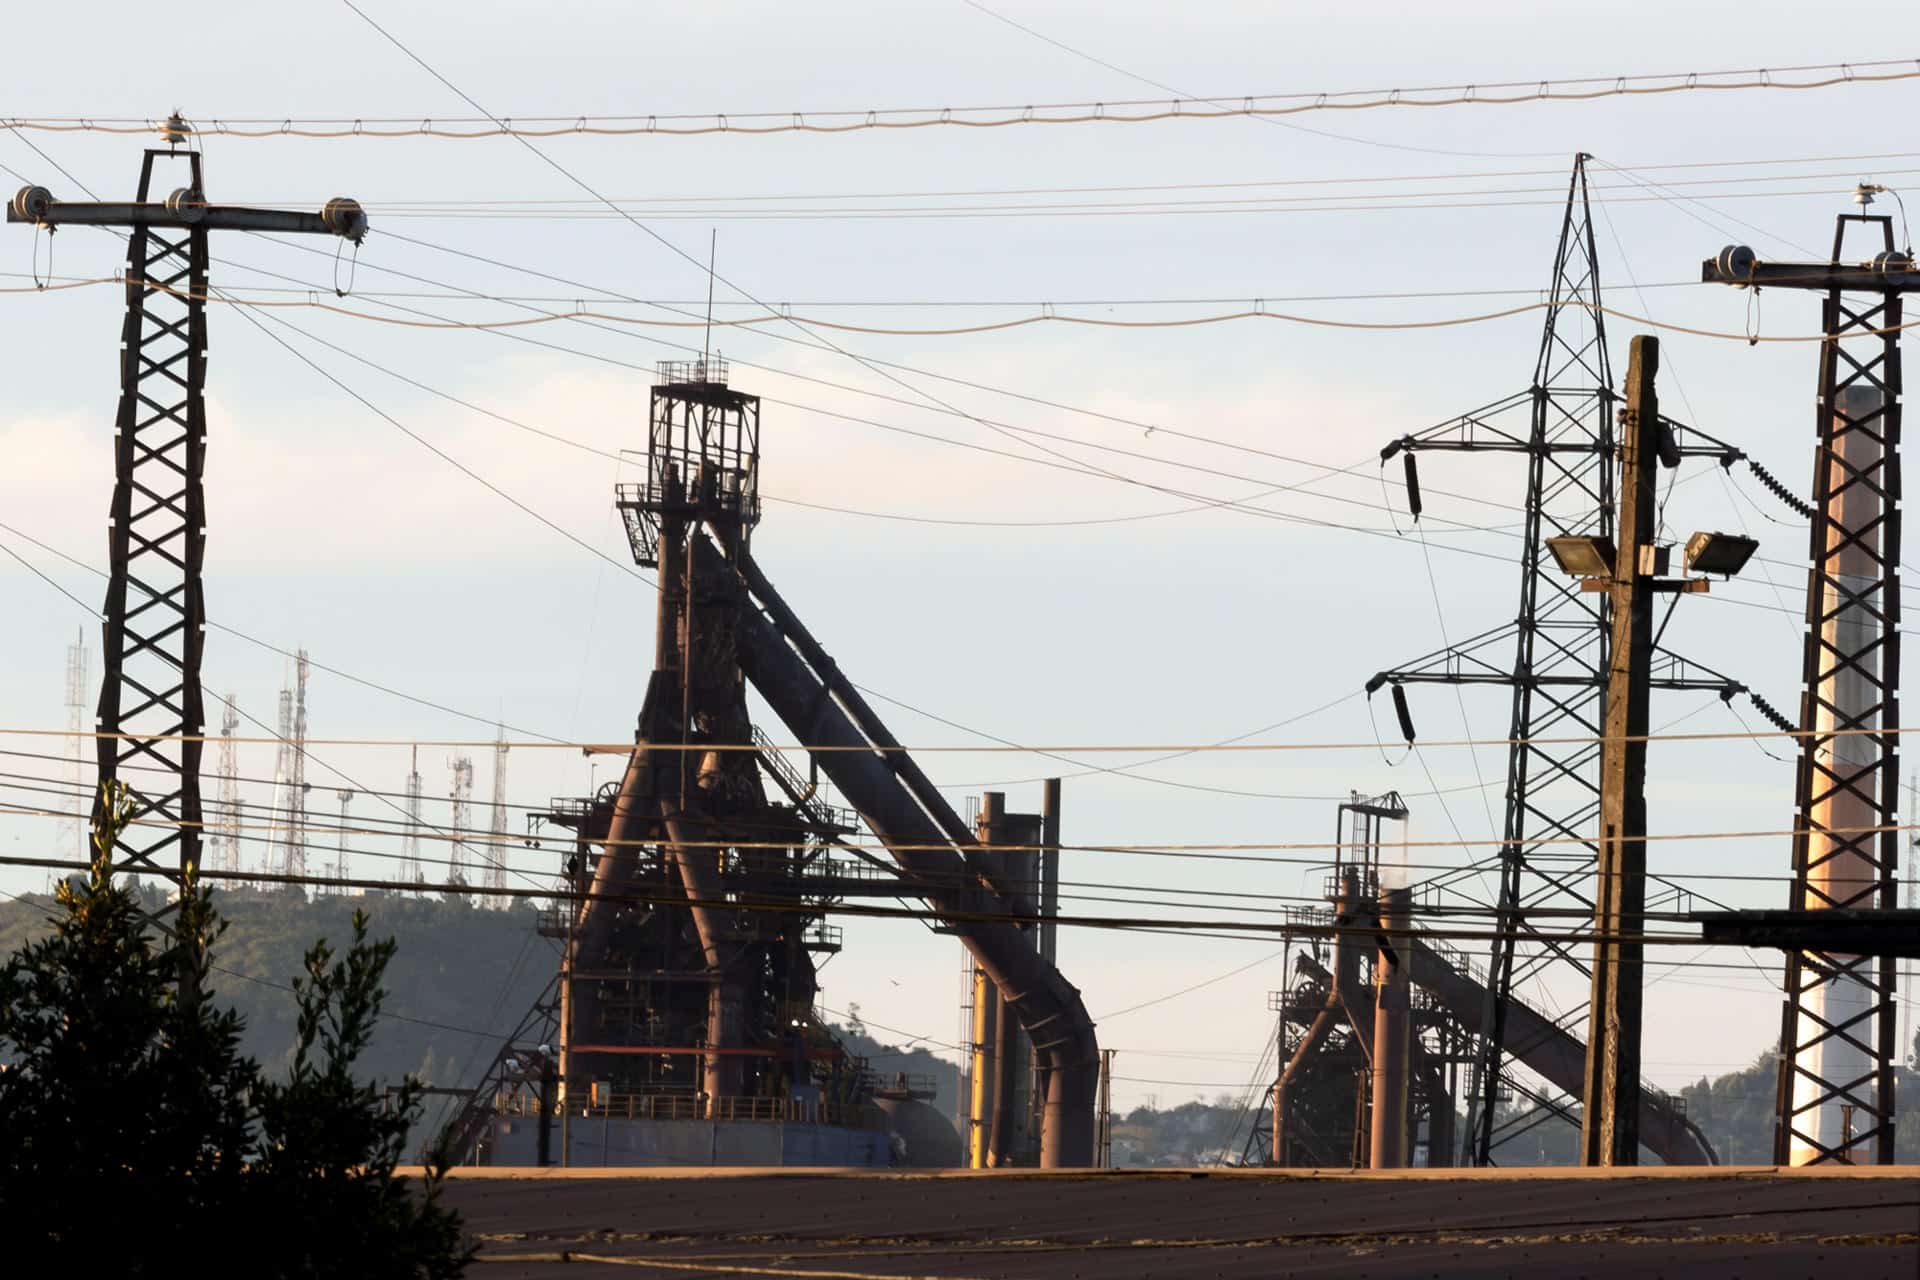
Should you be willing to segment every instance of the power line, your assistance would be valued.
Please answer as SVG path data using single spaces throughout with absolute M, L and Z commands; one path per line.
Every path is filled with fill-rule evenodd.
M 954 922 L 1033 924 L 1040 917 L 1013 912 L 916 909 L 849 903 L 825 904 L 739 898 L 708 902 L 681 894 L 603 893 L 562 889 L 527 889 L 453 883 L 424 885 L 371 879 L 200 869 L 195 875 L 208 881 L 233 881 L 410 892 L 427 891 L 469 896 L 577 902 L 600 901 L 639 906 L 711 906 L 719 909 L 813 916 L 828 915 Z M 1130 932 L 1147 931 L 1166 933 L 1231 930 L 1243 933 L 1331 938 L 1347 935 L 1373 940 L 1397 938 L 1485 942 L 1498 936 L 1495 932 L 1377 927 L 1371 924 L 1305 923 L 1293 918 L 1283 922 L 1194 920 L 1066 915 L 1046 918 L 1059 926 Z M 1704 944 L 1698 935 L 1657 933 L 1607 935 L 1589 929 L 1556 935 L 1531 935 L 1569 943 L 1622 940 L 1646 944 L 1691 946 L 1735 944 Z M 83 872 L 92 869 L 87 861 L 3 856 L 0 865 Z
M 643 741 L 609 742 L 543 738 L 531 740 L 505 740 L 509 748 L 578 750 L 595 754 L 629 754 L 640 747 L 653 752 L 731 753 L 786 752 L 874 754 L 998 754 L 1058 752 L 1127 753 L 1178 752 L 1187 755 L 1215 753 L 1272 753 L 1337 750 L 1378 751 L 1380 742 L 1372 740 L 1259 743 L 1229 740 L 1210 743 L 1142 744 L 1089 743 L 1045 746 L 1007 742 L 986 746 L 970 744 L 873 745 Z M 1699 742 L 1808 737 L 1817 731 L 1802 728 L 1628 735 L 1535 735 L 1524 738 L 1495 737 L 1424 741 L 1421 745 L 1432 748 L 1534 745 L 1597 745 L 1609 742 Z M 306 739 L 316 745 L 395 747 L 424 746 L 475 749 L 494 746 L 500 739 L 443 739 L 361 736 Z M 1890 736 L 1920 733 L 1920 726 L 1897 726 L 1889 728 L 1855 728 L 1818 731 L 1821 737 Z M 70 727 L 44 728 L 0 725 L 0 736 L 74 737 Z M 186 734 L 142 734 L 141 741 L 216 741 L 215 736 Z M 240 744 L 279 743 L 281 737 L 270 732 L 265 738 L 234 737 Z M 90 729 L 79 736 L 97 739 L 117 739 L 132 736 Z
M 1213 95 L 1151 99 L 987 105 L 814 110 L 498 117 L 483 111 L 479 117 L 354 117 L 284 118 L 206 116 L 189 119 L 195 130 L 221 137 L 522 139 L 574 136 L 688 136 L 712 134 L 836 133 L 937 127 L 990 128 L 1035 124 L 1126 123 L 1242 117 L 1266 118 L 1332 111 L 1505 105 L 1598 100 L 1679 93 L 1760 90 L 1805 90 L 1920 78 L 1920 60 L 1908 58 L 1745 69 L 1511 81 L 1398 88 Z M 61 133 L 153 134 L 164 124 L 153 117 L 7 117 L 0 127 Z
M 1545 168 L 1222 180 L 1202 182 L 1112 183 L 1102 185 L 872 191 L 745 193 L 615 196 L 615 204 L 687 206 L 737 203 L 818 202 L 860 200 L 969 199 L 1040 195 L 1082 195 L 1373 186 L 1401 183 L 1463 182 L 1499 179 L 1564 178 L 1564 167 Z M 1830 165 L 1920 158 L 1920 152 L 1907 151 L 1834 155 L 1752 158 L 1740 160 L 1676 161 L 1608 168 L 1649 172 L 1740 169 L 1783 169 L 1812 164 Z M 571 197 L 394 197 L 360 202 L 373 212 L 406 209 L 518 207 L 539 208 L 598 204 Z M 1680 178 L 1686 185 L 1715 185 L 1857 176 L 1858 168 L 1844 173 L 1806 174 L 1792 172 L 1722 179 Z M 302 200 L 274 197 L 235 201 L 244 204 L 298 204 Z M 692 298 L 685 305 L 703 305 L 704 298 Z M 1644 183 L 1629 177 L 1629 183 L 1644 189 Z M 1911 170 L 1883 170 L 1875 167 L 1874 174 Z

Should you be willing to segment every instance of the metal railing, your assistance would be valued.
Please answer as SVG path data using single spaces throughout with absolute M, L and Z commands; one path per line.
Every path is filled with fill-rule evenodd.
M 802 1123 L 880 1131 L 888 1126 L 885 1113 L 874 1106 L 823 1099 L 817 1101 L 755 1096 L 726 1096 L 707 1098 L 689 1094 L 604 1093 L 598 1101 L 583 1099 L 575 1116 L 643 1121 L 707 1121 L 745 1123 Z M 521 1114 L 537 1114 L 537 1101 L 534 1109 Z

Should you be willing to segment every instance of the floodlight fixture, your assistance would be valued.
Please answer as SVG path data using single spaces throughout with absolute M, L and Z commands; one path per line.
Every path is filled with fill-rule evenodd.
M 1575 578 L 1610 577 L 1614 571 L 1617 553 L 1613 542 L 1609 538 L 1583 535 L 1568 535 L 1546 539 L 1548 549 L 1563 572 Z
M 1694 533 L 1686 542 L 1685 557 L 1689 571 L 1705 574 L 1719 574 L 1730 578 L 1739 573 L 1757 550 L 1757 540 L 1745 536 L 1703 531 Z

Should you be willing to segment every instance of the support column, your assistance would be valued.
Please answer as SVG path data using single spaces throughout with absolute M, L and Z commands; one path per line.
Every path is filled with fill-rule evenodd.
M 1638 1164 L 1642 1005 L 1642 960 L 1645 896 L 1645 781 L 1653 630 L 1653 546 L 1657 525 L 1657 460 L 1660 425 L 1655 383 L 1658 367 L 1658 339 L 1643 335 L 1632 338 L 1622 430 L 1617 554 L 1612 581 L 1612 648 L 1602 744 L 1600 835 L 1593 923 L 1596 932 L 1583 1100 L 1582 1165 L 1629 1166 Z

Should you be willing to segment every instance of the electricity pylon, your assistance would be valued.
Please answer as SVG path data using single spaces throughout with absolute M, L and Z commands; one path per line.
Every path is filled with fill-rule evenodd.
M 1615 516 L 1616 403 L 1583 154 L 1575 157 L 1555 255 L 1546 316 L 1530 387 L 1387 445 L 1381 459 L 1405 458 L 1410 502 L 1418 519 L 1417 453 L 1520 454 L 1526 466 L 1519 603 L 1513 620 L 1372 678 L 1367 689 L 1423 684 L 1495 686 L 1511 690 L 1505 799 L 1486 1005 L 1478 1032 L 1461 1163 L 1487 1165 L 1495 1144 L 1494 1112 L 1501 1090 L 1508 1004 L 1516 987 L 1561 967 L 1584 988 L 1592 978 L 1586 958 L 1533 922 L 1541 907 L 1593 911 L 1604 694 L 1609 669 L 1611 606 L 1606 593 L 1583 592 L 1546 555 L 1546 539 L 1561 536 L 1613 537 Z M 1655 645 L 1651 689 L 1714 692 L 1725 701 L 1749 689 Z M 1729 467 L 1742 452 L 1663 416 L 1663 452 L 1716 459 Z M 1477 865 L 1431 879 L 1434 889 L 1456 893 L 1483 869 Z M 1572 1109 L 1539 1096 L 1534 1100 L 1573 1121 Z M 1754 706 L 1783 727 L 1775 712 L 1754 696 Z
M 112 783 L 121 783 L 133 811 L 115 846 L 116 868 L 183 882 L 201 863 L 203 832 L 201 773 L 205 723 L 201 678 L 205 615 L 202 579 L 206 525 L 204 487 L 209 233 L 222 229 L 364 238 L 368 221 L 355 201 L 334 199 L 319 214 L 216 205 L 206 199 L 200 151 L 180 148 L 192 132 L 176 115 L 161 130 L 167 147 L 146 150 L 133 202 L 56 201 L 44 187 L 24 187 L 7 206 L 7 221 L 53 230 L 75 224 L 127 229 L 128 244 L 110 535 L 109 580 L 103 619 L 103 680 L 98 706 L 96 825 L 106 816 Z M 153 185 L 158 166 L 185 163 L 188 183 L 159 200 Z

